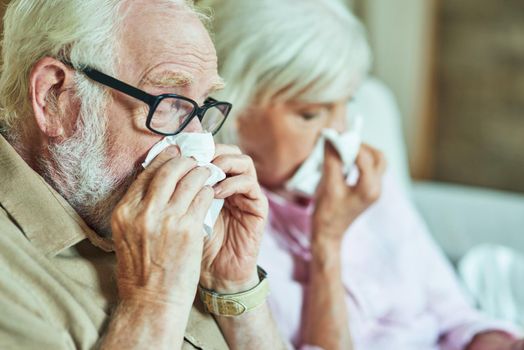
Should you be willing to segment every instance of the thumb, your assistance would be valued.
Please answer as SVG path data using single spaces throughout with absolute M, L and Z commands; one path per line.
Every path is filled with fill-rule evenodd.
M 130 190 L 134 187 L 135 182 L 138 185 L 135 185 L 141 187 L 145 184 L 149 183 L 154 176 L 158 169 L 162 167 L 165 163 L 174 158 L 180 157 L 180 149 L 176 145 L 171 145 L 162 151 L 138 176 L 136 180 L 132 186 L 131 186 Z

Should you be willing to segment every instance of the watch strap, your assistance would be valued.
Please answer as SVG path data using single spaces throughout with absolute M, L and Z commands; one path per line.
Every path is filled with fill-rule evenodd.
M 248 291 L 232 294 L 221 294 L 203 287 L 199 285 L 199 295 L 207 311 L 212 314 L 219 316 L 234 317 L 238 316 L 255 309 L 264 304 L 269 294 L 269 285 L 266 272 L 259 266 L 257 268 L 260 281 L 257 285 Z

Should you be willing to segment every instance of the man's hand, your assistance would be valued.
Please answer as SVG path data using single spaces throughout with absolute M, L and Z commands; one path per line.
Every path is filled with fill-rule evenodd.
M 178 149 L 171 147 L 156 158 L 147 169 L 140 174 L 116 208 L 112 218 L 112 227 L 117 259 L 117 282 L 121 299 L 137 299 L 146 301 L 187 302 L 191 305 L 195 294 L 199 276 L 203 242 L 202 234 L 204 217 L 210 206 L 214 194 L 212 188 L 203 186 L 210 175 L 208 168 L 196 167 L 196 160 L 178 156 Z
M 224 207 L 215 226 L 213 235 L 205 242 L 204 255 L 202 263 L 202 270 L 200 283 L 206 288 L 222 293 L 235 293 L 245 291 L 255 286 L 259 281 L 256 268 L 261 239 L 268 210 L 267 200 L 263 194 L 258 182 L 254 165 L 250 157 L 242 154 L 238 147 L 225 145 L 218 145 L 213 163 L 224 171 L 229 176 L 215 187 L 215 197 L 225 199 Z
M 504 332 L 498 331 L 489 331 L 476 335 L 466 350 L 524 350 L 524 340 L 517 340 L 512 336 Z
M 196 292 L 199 277 L 203 246 L 203 221 L 214 196 L 213 188 L 203 186 L 210 175 L 208 168 L 196 167 L 196 162 L 191 159 L 180 157 L 177 149 L 171 146 L 158 156 L 145 171 L 140 174 L 116 208 L 112 218 L 113 237 L 117 262 L 117 283 L 121 300 L 111 320 L 108 331 L 101 343 L 101 349 L 178 349 L 182 347 L 185 330 Z
M 255 168 L 251 158 L 242 154 L 236 146 L 218 145 L 213 163 L 224 171 L 229 176 L 215 187 L 215 197 L 225 199 L 225 203 L 212 235 L 205 243 L 200 283 L 204 287 L 221 293 L 228 294 L 246 291 L 256 286 L 259 282 L 256 266 L 261 241 L 268 210 L 267 200 L 263 194 L 257 180 Z M 215 318 L 230 348 L 234 350 L 239 349 L 268 349 L 283 350 L 287 348 L 271 315 L 268 305 L 266 303 L 255 309 L 236 317 L 224 317 L 216 316 Z

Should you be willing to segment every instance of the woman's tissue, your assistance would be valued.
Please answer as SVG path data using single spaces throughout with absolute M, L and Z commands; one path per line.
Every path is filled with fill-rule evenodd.
M 316 144 L 314 149 L 310 155 L 293 176 L 286 184 L 286 190 L 310 197 L 314 195 L 322 176 L 325 142 L 330 142 L 334 147 L 340 156 L 343 163 L 343 171 L 349 185 L 354 185 L 358 178 L 358 170 L 354 165 L 357 156 L 362 142 L 361 136 L 363 125 L 363 118 L 358 114 L 348 131 L 341 134 L 333 129 L 324 129 Z

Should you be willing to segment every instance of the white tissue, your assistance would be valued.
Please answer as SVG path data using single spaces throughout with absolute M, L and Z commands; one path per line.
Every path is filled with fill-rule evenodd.
M 149 152 L 142 166 L 145 168 L 166 148 L 172 145 L 178 145 L 182 156 L 194 158 L 197 162 L 197 166 L 205 167 L 210 170 L 211 174 L 204 186 L 213 186 L 226 178 L 226 174 L 218 167 L 211 163 L 215 154 L 215 145 L 213 137 L 211 133 L 182 133 L 172 136 L 168 136 L 153 146 Z M 204 233 L 210 236 L 213 232 L 213 228 L 222 208 L 224 203 L 224 199 L 214 199 L 208 212 L 204 220 Z
M 311 197 L 314 195 L 322 176 L 324 156 L 324 150 L 325 142 L 328 141 L 332 144 L 340 156 L 343 163 L 343 170 L 346 181 L 349 185 L 354 185 L 358 179 L 358 170 L 354 164 L 359 151 L 362 140 L 361 136 L 363 125 L 363 118 L 358 114 L 354 119 L 350 129 L 346 132 L 341 134 L 333 129 L 324 129 L 311 154 L 301 166 L 290 180 L 286 183 L 285 187 L 288 191 L 297 193 Z

